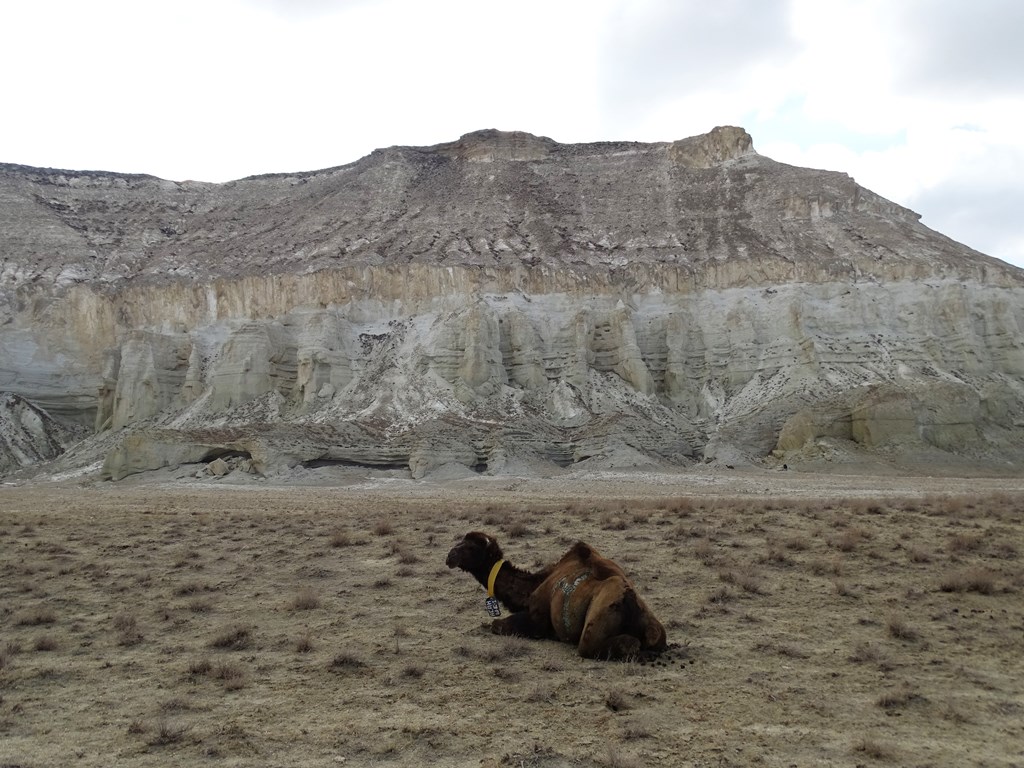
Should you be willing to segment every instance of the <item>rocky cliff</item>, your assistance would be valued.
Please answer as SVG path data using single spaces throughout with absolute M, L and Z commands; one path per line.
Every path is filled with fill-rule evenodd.
M 492 473 L 549 465 L 624 466 L 799 459 L 831 452 L 917 453 L 987 462 L 1021 462 L 1024 453 L 1024 272 L 928 230 L 917 215 L 860 187 L 845 174 L 789 167 L 757 154 L 743 129 L 727 127 L 677 142 L 565 145 L 523 133 L 478 131 L 446 145 L 381 149 L 351 165 L 314 172 L 255 177 L 218 185 L 125 175 L 0 166 L 0 391 L 16 393 L 60 420 L 90 427 L 111 478 L 165 465 L 233 457 L 260 472 L 332 462 L 407 469 L 419 477 L 445 465 Z

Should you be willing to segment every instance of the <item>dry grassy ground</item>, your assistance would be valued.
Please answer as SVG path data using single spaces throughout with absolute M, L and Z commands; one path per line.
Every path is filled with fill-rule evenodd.
M 453 482 L 445 486 L 402 482 L 330 488 L 66 483 L 0 489 L 0 766 L 219 765 L 694 766 L 1021 766 L 1024 758 L 1024 481 L 953 482 L 801 477 L 736 474 L 716 484 L 704 478 Z M 443 566 L 449 546 L 472 528 L 495 533 L 512 563 L 529 568 L 557 557 L 579 537 L 624 565 L 679 647 L 658 665 L 582 661 L 568 645 L 494 637 L 484 627 L 483 590 L 466 575 Z

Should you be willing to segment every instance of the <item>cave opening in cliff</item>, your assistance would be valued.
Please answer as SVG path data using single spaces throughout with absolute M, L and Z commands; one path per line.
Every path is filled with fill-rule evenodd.
M 382 471 L 399 470 L 410 471 L 410 467 L 407 461 L 393 461 L 369 462 L 346 459 L 319 458 L 301 462 L 301 466 L 306 469 L 315 469 L 331 467 L 366 469 Z
M 215 449 L 206 453 L 198 463 L 208 463 L 217 459 L 221 459 L 227 461 L 232 459 L 247 460 L 251 460 L 252 456 L 248 451 L 224 448 L 222 449 Z

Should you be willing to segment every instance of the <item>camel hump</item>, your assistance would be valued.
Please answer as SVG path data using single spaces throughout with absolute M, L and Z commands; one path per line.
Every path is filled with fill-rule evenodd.
M 622 599 L 622 608 L 625 621 L 631 625 L 637 624 L 640 620 L 643 609 L 636 593 L 632 585 L 627 584 L 624 589 Z
M 588 544 L 582 541 L 577 541 L 569 552 L 569 554 L 584 563 L 588 563 L 597 552 Z

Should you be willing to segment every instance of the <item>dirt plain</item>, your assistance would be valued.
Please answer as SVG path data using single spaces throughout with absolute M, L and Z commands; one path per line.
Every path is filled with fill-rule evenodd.
M 721 470 L 675 474 L 580 473 L 548 478 L 471 478 L 441 482 L 311 472 L 288 483 L 199 481 L 182 472 L 107 484 L 84 477 L 0 486 L 0 766 L 417 766 L 425 764 L 456 766 L 1023 766 L 1024 753 L 1024 479 L 961 479 Z M 579 538 L 620 562 L 668 629 L 672 649 L 656 664 L 581 660 L 569 645 L 497 637 L 488 632 L 482 590 L 470 577 L 443 565 L 448 549 L 470 529 L 496 535 L 511 563 L 530 568 L 555 559 Z

